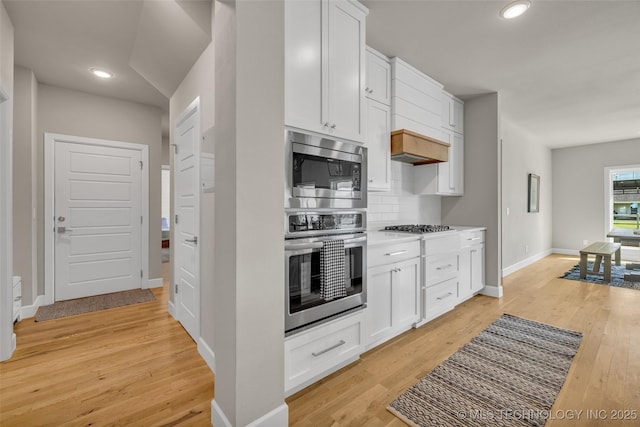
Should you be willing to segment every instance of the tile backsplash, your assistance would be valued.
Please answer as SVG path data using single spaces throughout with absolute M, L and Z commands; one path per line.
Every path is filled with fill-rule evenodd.
M 414 223 L 431 224 L 441 224 L 441 197 L 417 195 L 413 194 L 413 176 L 412 165 L 391 160 L 391 189 L 387 192 L 368 191 L 368 223 L 370 228 L 378 228 L 385 225 Z

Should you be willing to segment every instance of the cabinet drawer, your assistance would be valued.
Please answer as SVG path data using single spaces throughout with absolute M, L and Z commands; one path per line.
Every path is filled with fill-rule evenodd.
M 285 339 L 285 390 L 292 393 L 297 387 L 319 378 L 350 358 L 359 356 L 363 349 L 363 311 L 356 313 L 316 327 Z
M 375 267 L 413 258 L 420 256 L 420 243 L 419 239 L 414 241 L 385 245 L 379 245 L 368 248 L 368 267 Z
M 425 238 L 424 245 L 425 243 L 425 255 L 429 256 L 432 255 L 436 255 L 445 252 L 458 251 L 460 246 L 460 238 L 458 233 L 454 232 L 449 232 L 445 235 L 431 238 L 432 237 Z
M 466 247 L 477 244 L 484 243 L 485 239 L 485 234 L 483 230 L 478 230 L 474 231 L 465 231 L 460 233 L 460 247 Z
M 428 285 L 438 283 L 451 278 L 457 278 L 459 267 L 459 255 L 458 251 L 453 253 L 446 253 L 439 255 L 430 256 L 425 259 L 425 283 Z
M 427 287 L 425 293 L 425 318 L 430 319 L 455 307 L 458 296 L 458 283 L 456 278 L 454 278 L 430 287 Z

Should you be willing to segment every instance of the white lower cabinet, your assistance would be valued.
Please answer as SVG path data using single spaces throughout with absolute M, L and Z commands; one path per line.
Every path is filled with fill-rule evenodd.
M 419 241 L 379 246 L 370 251 L 369 264 L 367 279 L 367 304 L 366 317 L 367 331 L 366 348 L 371 348 L 411 328 L 420 318 L 421 313 L 420 290 L 420 256 Z
M 485 284 L 485 232 L 481 231 L 460 232 L 460 243 L 461 247 L 460 254 L 460 276 L 459 301 L 463 301 L 471 297 L 484 288 Z
M 325 376 L 358 359 L 364 348 L 364 319 L 363 310 L 317 326 L 310 329 L 285 338 L 285 395 L 289 396 Z
M 458 301 L 458 290 L 460 266 L 461 262 L 459 236 L 457 232 L 432 238 L 426 239 L 424 243 L 424 295 L 423 322 L 427 322 L 455 308 Z

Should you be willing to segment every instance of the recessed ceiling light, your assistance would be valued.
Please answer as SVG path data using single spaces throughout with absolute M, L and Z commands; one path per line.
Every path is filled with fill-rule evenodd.
M 96 76 L 103 79 L 108 79 L 113 78 L 114 74 L 108 71 L 102 69 L 96 68 L 91 68 L 90 71 Z
M 503 8 L 500 12 L 500 16 L 506 19 L 510 19 L 515 18 L 521 15 L 526 12 L 531 5 L 531 2 L 528 0 L 519 0 L 510 3 Z

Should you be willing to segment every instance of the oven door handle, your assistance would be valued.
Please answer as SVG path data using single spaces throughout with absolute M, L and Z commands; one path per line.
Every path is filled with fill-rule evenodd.
M 323 246 L 323 242 L 319 241 L 321 242 L 316 242 L 294 243 L 286 243 L 285 246 L 285 250 L 289 251 L 296 250 L 315 249 L 322 248 Z
M 345 245 L 350 244 L 366 241 L 366 236 L 362 236 L 364 237 L 358 237 L 345 240 L 344 239 L 344 243 Z

